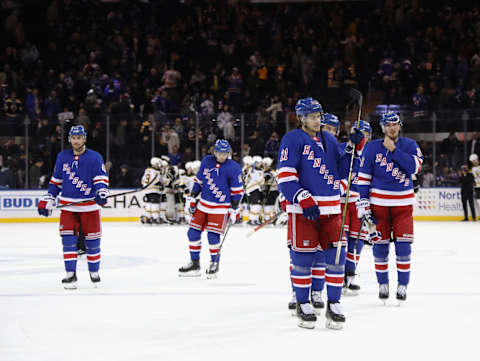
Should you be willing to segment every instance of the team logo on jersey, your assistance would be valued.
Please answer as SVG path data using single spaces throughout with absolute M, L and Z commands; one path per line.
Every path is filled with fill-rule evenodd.
M 327 169 L 325 170 L 324 179 L 328 179 L 329 170 Z
M 397 176 L 398 172 L 399 172 L 399 168 L 395 167 L 396 168 L 393 168 L 392 172 L 392 176 L 395 176 L 393 177 Z
M 391 162 L 387 164 L 386 171 L 389 172 L 393 169 L 393 162 Z
M 326 170 L 326 165 L 324 164 L 322 165 L 321 166 L 319 172 L 320 174 L 324 174 Z
M 314 163 L 313 167 L 315 168 L 320 167 L 321 163 L 321 158 L 316 158 L 314 159 Z
M 386 158 L 384 157 L 381 161 L 380 166 L 386 166 L 387 162 Z
M 309 155 L 307 159 L 310 160 L 314 160 L 314 151 L 311 151 L 309 154 Z
M 378 153 L 377 155 L 376 153 L 376 157 L 375 162 L 378 163 L 382 161 L 383 155 L 382 153 Z
M 306 145 L 304 146 L 303 155 L 308 155 L 310 152 L 310 147 L 311 149 L 310 145 Z
M 69 180 L 73 180 L 75 176 L 75 173 L 73 172 L 72 171 L 69 175 Z
M 327 177 L 329 178 L 328 179 L 327 184 L 333 184 L 333 176 L 331 175 Z
M 72 180 L 72 184 L 74 184 L 74 185 L 78 183 L 79 179 L 80 178 L 76 177 Z

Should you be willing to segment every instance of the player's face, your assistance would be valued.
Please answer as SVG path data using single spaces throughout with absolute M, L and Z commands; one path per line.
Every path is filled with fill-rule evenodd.
M 85 144 L 85 137 L 81 135 L 73 135 L 71 136 L 70 137 L 70 142 L 74 151 L 81 151 Z
M 321 123 L 321 116 L 320 112 L 315 112 L 317 113 L 311 113 L 307 115 L 304 119 L 304 123 L 303 124 L 304 130 L 311 135 L 320 131 Z
M 332 125 L 327 124 L 323 126 L 323 130 L 324 130 L 328 132 L 334 136 L 336 136 L 337 132 L 337 128 L 336 127 Z
M 400 124 L 398 123 L 386 123 L 385 128 L 385 134 L 392 139 L 397 139 L 399 135 L 400 129 Z
M 217 162 L 222 163 L 223 163 L 227 160 L 229 153 L 218 152 L 214 152 L 214 154 L 216 158 Z

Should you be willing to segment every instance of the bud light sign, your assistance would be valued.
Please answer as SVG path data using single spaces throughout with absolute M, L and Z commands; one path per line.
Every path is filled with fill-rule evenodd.
M 16 211 L 35 210 L 40 200 L 40 196 L 31 194 L 9 194 L 4 196 L 0 192 L 0 210 L 9 211 Z

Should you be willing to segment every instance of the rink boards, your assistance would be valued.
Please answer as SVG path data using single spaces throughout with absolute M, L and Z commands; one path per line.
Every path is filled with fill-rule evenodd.
M 416 195 L 416 203 L 414 207 L 414 216 L 415 220 L 437 220 L 441 221 L 448 220 L 459 220 L 463 219 L 463 210 L 461 200 L 460 188 L 422 188 Z M 58 222 L 59 218 L 59 210 L 54 210 L 53 215 L 48 218 L 38 216 L 37 211 L 37 205 L 41 197 L 45 194 L 45 190 L 0 190 L 0 223 L 43 222 Z M 138 221 L 143 209 L 144 201 L 144 196 L 143 192 L 135 193 L 109 198 L 106 205 L 101 212 L 103 221 Z M 111 190 L 112 194 L 118 193 L 126 191 L 125 189 Z M 172 203 L 166 213 L 175 211 Z M 174 195 L 170 195 L 169 199 L 171 204 Z M 478 208 L 478 199 L 476 207 Z

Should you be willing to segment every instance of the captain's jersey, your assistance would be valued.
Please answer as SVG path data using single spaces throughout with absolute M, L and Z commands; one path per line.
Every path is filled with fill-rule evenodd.
M 287 213 L 303 213 L 296 197 L 305 189 L 309 191 L 319 206 L 321 215 L 336 214 L 340 213 L 340 175 L 337 167 L 346 153 L 340 150 L 336 139 L 330 133 L 323 131 L 313 138 L 301 129 L 295 129 L 286 134 L 282 139 L 278 161 L 278 179 L 279 189 L 288 202 Z
M 348 202 L 351 203 L 356 202 L 359 198 L 360 195 L 358 189 L 358 172 L 360 164 L 360 157 L 355 154 L 352 167 L 351 183 L 350 188 Z M 342 190 L 346 190 L 348 183 L 348 179 L 352 154 L 346 154 L 341 160 L 339 164 L 339 174 L 340 174 Z M 340 143 L 339 146 L 340 151 L 344 150 L 347 144 L 348 143 Z M 345 192 L 342 192 L 341 199 L 341 203 L 345 203 Z
M 227 214 L 231 200 L 240 201 L 242 197 L 243 193 L 242 170 L 239 164 L 229 158 L 223 163 L 219 163 L 213 155 L 207 155 L 202 161 L 199 171 L 194 179 L 193 194 L 197 194 L 201 192 L 200 198 L 197 205 L 197 209 L 206 213 L 215 214 Z
M 75 212 L 85 212 L 100 209 L 100 207 L 94 200 L 97 191 L 102 188 L 108 188 L 109 182 L 102 156 L 98 152 L 88 149 L 81 155 L 74 155 L 73 150 L 69 149 L 59 153 L 56 160 L 54 171 L 48 186 L 48 193 L 56 197 L 60 194 L 59 201 L 59 205 L 86 200 L 90 201 L 74 206 L 67 206 L 62 209 Z
M 423 155 L 418 145 L 413 139 L 405 138 L 399 138 L 395 144 L 396 148 L 393 153 L 386 149 L 383 144 L 383 139 L 378 139 L 370 142 L 365 146 L 361 160 L 358 178 L 358 187 L 361 198 L 370 198 L 370 203 L 383 206 L 396 206 L 411 205 L 415 203 L 412 175 L 417 174 L 419 171 L 423 162 Z

